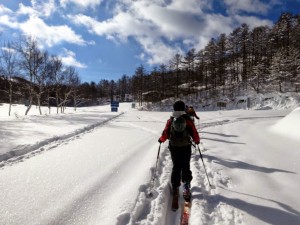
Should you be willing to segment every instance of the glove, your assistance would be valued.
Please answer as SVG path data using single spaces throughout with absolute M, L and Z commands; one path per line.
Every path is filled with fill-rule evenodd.
M 198 141 L 194 143 L 197 145 L 199 145 L 200 142 Z
M 159 139 L 158 140 L 158 141 L 161 145 L 162 141 Z

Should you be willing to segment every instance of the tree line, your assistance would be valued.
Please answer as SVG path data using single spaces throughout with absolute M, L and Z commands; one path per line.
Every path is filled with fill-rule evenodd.
M 0 73 L 1 71 L 0 89 L 3 94 L 1 96 L 1 101 L 8 102 L 9 104 L 9 116 L 11 113 L 11 105 L 14 103 L 24 102 L 27 107 L 25 114 L 26 116 L 34 103 L 37 105 L 42 115 L 41 106 L 46 104 L 51 110 L 51 105 L 57 106 L 57 113 L 59 109 L 62 113 L 65 106 L 70 100 L 71 98 L 76 106 L 77 89 L 80 84 L 80 79 L 78 73 L 74 67 L 63 65 L 61 58 L 55 55 L 51 55 L 46 51 L 42 50 L 38 45 L 37 41 L 30 37 L 21 39 L 17 42 L 8 42 L 3 44 L 0 55 L 1 62 Z
M 102 79 L 97 83 L 93 81 L 81 83 L 78 73 L 73 67 L 65 67 L 60 58 L 39 49 L 36 41 L 30 37 L 17 43 L 7 43 L 3 45 L 1 53 L 1 67 L 0 92 L 5 93 L 0 100 L 11 103 L 26 100 L 28 107 L 26 113 L 27 114 L 32 104 L 53 106 L 62 112 L 65 105 L 74 105 L 72 106 L 99 104 L 99 101 L 111 100 L 117 96 L 118 100 L 125 101 L 125 94 L 131 94 L 134 100 L 142 105 L 144 101 L 156 102 L 169 97 L 177 97 L 194 93 L 201 95 L 202 100 L 224 96 L 233 97 L 246 91 L 254 91 L 258 93 L 274 91 L 284 92 L 289 91 L 299 92 L 300 78 L 300 16 L 286 12 L 281 14 L 277 22 L 272 27 L 261 26 L 250 29 L 246 23 L 234 29 L 230 34 L 220 34 L 217 38 L 212 38 L 202 50 L 190 49 L 183 55 L 179 53 L 175 54 L 168 63 L 153 67 L 152 71 L 146 71 L 143 65 L 138 66 L 132 76 L 124 75 L 116 81 Z
M 200 95 L 203 101 L 214 98 L 219 98 L 222 96 L 226 96 L 230 98 L 251 91 L 258 93 L 271 92 L 273 91 L 284 92 L 290 91 L 299 92 L 300 84 L 300 15 L 294 15 L 288 12 L 281 14 L 278 20 L 271 28 L 267 26 L 261 26 L 250 29 L 246 23 L 234 29 L 229 35 L 221 34 L 216 38 L 212 38 L 204 48 L 198 51 L 193 48 L 187 51 L 185 55 L 177 54 L 173 56 L 168 65 L 161 64 L 159 68 L 155 68 L 148 74 L 143 70 L 143 66 L 139 67 L 132 78 L 134 95 L 138 97 L 139 100 L 156 101 L 170 97 L 178 97 L 194 93 Z

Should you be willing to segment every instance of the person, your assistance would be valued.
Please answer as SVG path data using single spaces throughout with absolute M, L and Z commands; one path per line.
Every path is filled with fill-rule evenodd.
M 197 117 L 195 118 L 199 120 L 199 118 L 196 113 L 193 107 L 194 106 L 189 106 L 188 111 L 188 113 L 192 120 L 194 121 L 194 117 Z
M 185 105 L 185 111 L 187 115 L 189 111 L 189 106 L 187 105 Z
M 193 177 L 190 168 L 191 151 L 192 139 L 197 146 L 200 141 L 199 134 L 193 122 L 190 117 L 186 114 L 185 109 L 185 103 L 182 101 L 176 101 L 173 106 L 174 111 L 171 116 L 168 120 L 164 129 L 158 141 L 160 143 L 162 143 L 169 139 L 169 148 L 173 165 L 171 176 L 171 181 L 173 192 L 173 196 L 179 196 L 179 187 L 181 184 L 181 180 L 183 183 L 183 197 L 189 202 L 191 194 L 190 191 L 190 183 Z M 179 129 L 178 128 L 178 124 L 181 129 L 182 132 L 179 136 L 176 132 L 175 128 Z M 177 126 L 176 122 L 178 122 Z M 173 208 L 173 202 L 172 205 Z

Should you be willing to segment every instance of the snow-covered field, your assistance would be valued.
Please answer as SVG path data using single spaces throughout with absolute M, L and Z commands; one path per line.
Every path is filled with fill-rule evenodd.
M 170 194 L 169 181 L 172 165 L 166 142 L 161 147 L 152 198 L 148 196 L 152 185 L 151 180 L 154 171 L 159 145 L 157 141 L 171 112 L 153 112 L 131 109 L 131 104 L 120 104 L 119 112 L 110 112 L 110 106 L 79 108 L 75 113 L 72 108 L 66 110 L 66 114 L 37 115 L 37 109 L 33 108 L 28 117 L 23 116 L 25 110 L 24 106 L 14 106 L 12 116 L 8 117 L 7 104 L 0 105 L 0 225 L 39 225 L 43 224 L 64 225 L 72 224 L 77 225 L 123 225 L 127 224 L 138 225 L 164 225 L 179 224 L 180 210 L 173 213 L 170 209 Z M 192 182 L 192 207 L 190 225 L 222 225 L 253 224 L 300 225 L 300 204 L 298 193 L 300 186 L 300 108 L 295 110 L 243 110 L 198 112 L 201 122 L 195 121 L 201 136 L 201 147 L 204 161 L 210 181 L 217 189 L 210 189 L 199 154 L 196 150 L 192 155 L 191 166 L 194 178 Z

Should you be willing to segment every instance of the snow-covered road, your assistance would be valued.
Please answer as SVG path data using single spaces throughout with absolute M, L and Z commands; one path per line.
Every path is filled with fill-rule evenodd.
M 161 148 L 152 199 L 147 196 L 150 190 L 152 173 L 155 165 L 158 148 L 157 140 L 171 112 L 150 112 L 131 110 L 127 108 L 123 114 L 106 123 L 63 139 L 50 142 L 27 154 L 4 162 L 0 168 L 0 225 L 17 225 L 21 224 L 36 225 L 46 224 L 77 225 L 126 225 L 169 225 L 178 223 L 179 212 L 170 212 L 170 195 L 169 181 L 171 170 L 171 162 L 166 142 Z M 193 172 L 192 191 L 193 195 L 190 225 L 209 224 L 256 224 L 295 225 L 300 223 L 300 204 L 297 197 L 300 186 L 299 140 L 287 138 L 270 130 L 271 126 L 282 119 L 290 111 L 253 111 L 238 110 L 234 111 L 210 112 L 200 113 L 201 123 L 196 126 L 201 130 L 203 157 L 210 181 L 218 188 L 214 190 L 210 189 L 203 168 L 202 162 L 197 151 L 192 155 L 191 166 Z

